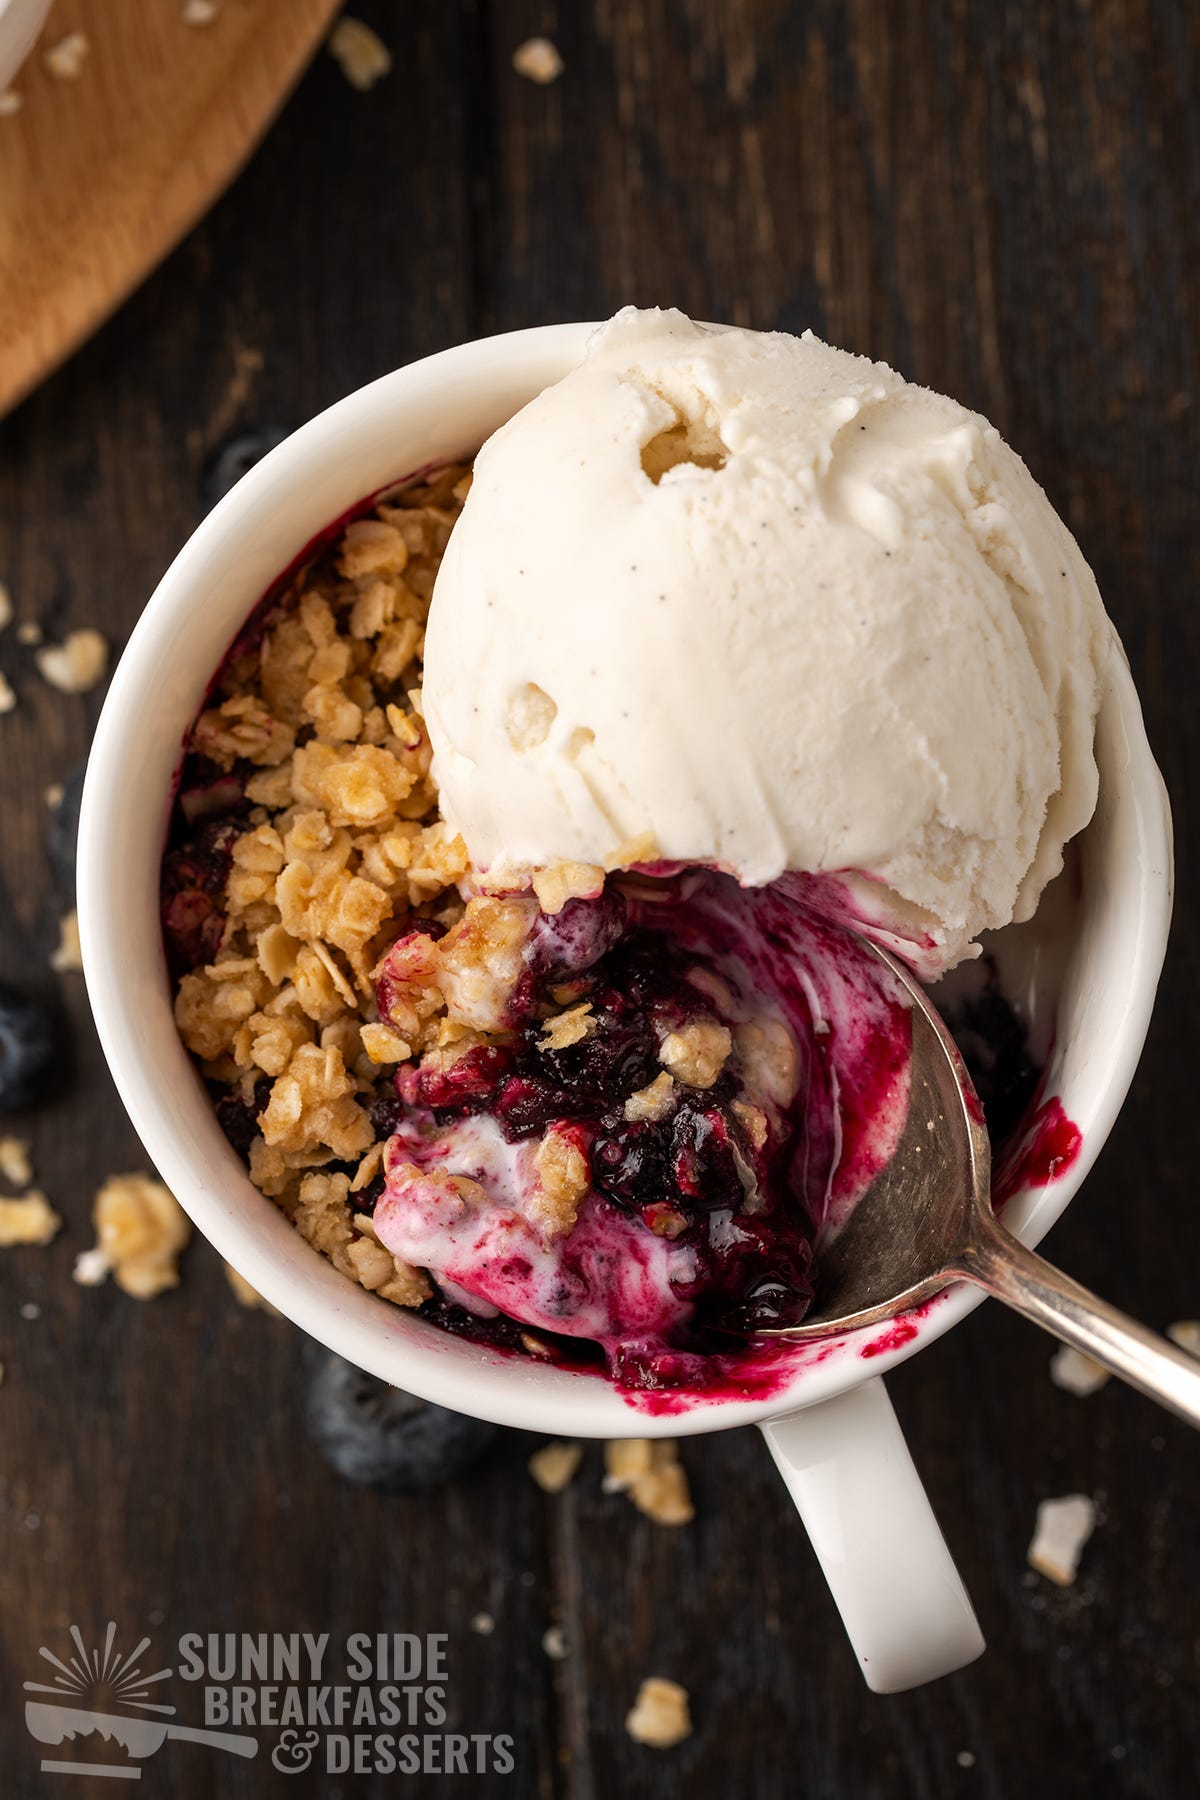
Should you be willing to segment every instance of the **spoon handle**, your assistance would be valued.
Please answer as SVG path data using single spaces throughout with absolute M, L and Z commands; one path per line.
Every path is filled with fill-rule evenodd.
M 956 1257 L 952 1273 L 973 1282 L 1195 1426 L 1200 1426 L 1200 1361 L 1086 1289 L 1019 1242 L 991 1214 L 978 1216 L 973 1239 Z

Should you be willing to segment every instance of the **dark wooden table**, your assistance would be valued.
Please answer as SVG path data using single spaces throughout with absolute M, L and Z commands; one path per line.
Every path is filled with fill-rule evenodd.
M 619 0 L 362 4 L 397 54 L 392 78 L 363 96 L 322 56 L 237 186 L 119 317 L 0 429 L 0 577 L 50 635 L 97 623 L 120 645 L 162 570 L 204 511 L 203 473 L 222 442 L 265 423 L 289 426 L 391 366 L 473 335 L 531 323 L 606 314 L 631 298 L 764 327 L 810 327 L 987 412 L 1025 456 L 1080 538 L 1127 645 L 1180 826 L 1181 903 L 1163 996 L 1134 1091 L 1083 1196 L 1051 1240 L 1064 1265 L 1154 1324 L 1200 1314 L 1200 1229 L 1189 1149 L 1195 1116 L 1196 881 L 1200 537 L 1195 494 L 1200 448 L 1200 8 L 1174 0 Z M 74 1620 L 88 1636 L 113 1618 L 126 1644 L 145 1631 L 165 1660 L 184 1631 L 449 1632 L 451 1725 L 516 1738 L 514 1776 L 447 1780 L 454 1792 L 834 1800 L 1192 1795 L 1200 1756 L 1200 1459 L 1189 1431 L 1116 1384 L 1084 1401 L 1051 1386 L 1048 1341 L 991 1306 L 891 1380 L 892 1394 L 991 1641 L 985 1661 L 931 1688 L 884 1700 L 865 1691 L 812 1556 L 754 1433 L 720 1435 L 685 1446 L 699 1517 L 682 1531 L 656 1527 L 600 1489 L 598 1449 L 565 1496 L 545 1498 L 524 1473 L 531 1442 L 510 1434 L 473 1474 L 430 1498 L 391 1499 L 342 1485 L 306 1444 L 303 1340 L 288 1324 L 234 1305 L 214 1252 L 195 1242 L 179 1290 L 146 1306 L 69 1280 L 99 1180 L 145 1162 L 100 1061 L 80 980 L 48 973 L 59 907 L 45 859 L 43 790 L 83 757 L 101 696 L 67 700 L 41 684 L 10 630 L 0 651 L 21 703 L 1 724 L 0 972 L 58 993 L 76 1046 L 57 1101 L 31 1116 L 39 1177 L 69 1222 L 53 1247 L 0 1252 L 3 1457 L 0 1484 L 0 1790 L 9 1798 L 112 1788 L 41 1773 L 23 1722 L 21 1684 Z M 180 1743 L 145 1768 L 146 1795 L 440 1792 L 418 1777 L 299 1778 Z M 1073 1490 L 1097 1496 L 1103 1515 L 1075 1587 L 1061 1592 L 1025 1570 L 1037 1500 Z M 673 1674 L 692 1691 L 696 1736 L 669 1754 L 630 1743 L 622 1719 L 642 1675 Z M 554 36 L 567 63 L 560 83 L 540 89 L 511 72 L 512 48 L 535 30 Z M 569 1654 L 552 1662 L 540 1645 L 549 1624 L 562 1624 Z M 468 1628 L 480 1610 L 496 1617 L 489 1638 Z

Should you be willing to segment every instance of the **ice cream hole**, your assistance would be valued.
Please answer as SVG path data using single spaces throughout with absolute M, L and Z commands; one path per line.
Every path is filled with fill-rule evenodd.
M 551 697 L 535 683 L 530 682 L 517 689 L 508 702 L 505 715 L 504 728 L 510 744 L 519 753 L 530 751 L 545 742 L 557 714 L 557 706 Z
M 719 470 L 725 466 L 729 452 L 719 435 L 704 421 L 685 417 L 675 424 L 651 438 L 641 449 L 642 470 L 656 486 L 669 470 L 685 464 L 709 470 Z

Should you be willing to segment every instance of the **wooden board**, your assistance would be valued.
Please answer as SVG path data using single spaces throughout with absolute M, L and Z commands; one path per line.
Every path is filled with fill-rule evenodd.
M 0 416 L 12 407 L 88 336 L 166 254 L 227 185 L 252 151 L 326 32 L 340 0 L 222 0 L 213 23 L 200 27 L 185 24 L 181 0 L 57 0 L 35 53 L 13 83 L 24 104 L 15 116 L 0 119 Z M 76 30 L 85 34 L 89 48 L 78 79 L 54 79 L 43 62 L 43 50 Z

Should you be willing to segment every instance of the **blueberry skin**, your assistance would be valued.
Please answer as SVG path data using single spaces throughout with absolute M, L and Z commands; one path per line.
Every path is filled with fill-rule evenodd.
M 50 1020 L 38 1004 L 8 983 L 0 982 L 0 1111 L 24 1106 L 33 1098 L 40 1078 L 49 1064 L 53 1053 L 53 1035 Z
M 336 1355 L 323 1354 L 316 1366 L 308 1394 L 307 1416 L 311 1436 L 336 1472 L 352 1483 L 398 1493 L 424 1492 L 442 1485 L 475 1461 L 498 1435 L 496 1426 L 424 1402 L 375 1378 Z
M 51 810 L 47 839 L 48 854 L 55 879 L 63 895 L 73 899 L 76 886 L 76 854 L 81 801 L 86 765 L 81 765 L 64 781 L 62 800 Z

